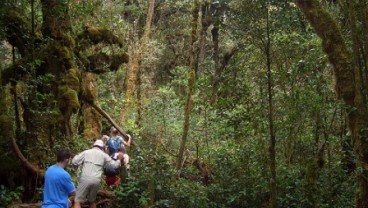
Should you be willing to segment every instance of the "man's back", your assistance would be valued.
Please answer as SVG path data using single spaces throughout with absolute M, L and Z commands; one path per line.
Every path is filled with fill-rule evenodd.
M 73 158 L 72 163 L 75 164 L 79 165 L 83 164 L 82 169 L 82 173 L 81 177 L 88 178 L 93 178 L 100 179 L 103 172 L 103 168 L 106 163 L 115 167 L 119 167 L 120 165 L 120 161 L 114 161 L 105 153 L 101 150 L 96 147 L 93 148 L 85 151 L 79 154 Z
M 44 191 L 43 206 L 41 207 L 48 208 L 58 207 L 67 208 L 68 206 L 68 199 L 69 193 L 73 192 L 75 189 L 70 176 L 65 170 L 58 165 L 51 165 L 47 170 L 45 174 L 45 184 Z

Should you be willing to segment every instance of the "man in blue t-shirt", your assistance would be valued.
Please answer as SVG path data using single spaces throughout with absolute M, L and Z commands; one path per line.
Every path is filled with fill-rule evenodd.
M 75 187 L 73 183 L 69 174 L 64 169 L 68 164 L 71 156 L 70 152 L 64 149 L 60 149 L 57 153 L 57 163 L 53 165 L 48 168 L 45 174 L 45 179 L 42 208 L 67 208 L 71 205 L 68 199 L 69 196 L 75 195 Z

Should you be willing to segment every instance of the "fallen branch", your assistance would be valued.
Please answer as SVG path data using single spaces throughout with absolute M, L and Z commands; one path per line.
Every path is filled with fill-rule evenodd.
M 121 133 L 126 139 L 128 139 L 128 135 L 127 134 L 113 119 L 102 109 L 93 102 L 90 102 L 88 101 L 89 104 L 104 117 Z
M 126 139 L 130 139 L 129 138 L 127 134 L 124 130 L 124 129 L 119 126 L 107 113 L 93 102 L 86 100 L 88 103 L 90 105 L 104 117 L 109 121 L 111 125 L 113 125 Z M 132 140 L 132 144 L 136 146 L 139 150 L 139 146 L 133 141 Z

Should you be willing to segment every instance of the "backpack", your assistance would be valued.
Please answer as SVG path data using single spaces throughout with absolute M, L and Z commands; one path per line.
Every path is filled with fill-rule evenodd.
M 103 169 L 105 175 L 108 176 L 114 176 L 119 174 L 120 172 L 120 168 L 118 167 L 119 168 L 115 168 L 110 165 L 105 165 Z M 113 156 L 111 156 L 112 159 L 116 161 L 118 159 Z
M 115 176 L 119 174 L 120 172 L 120 168 L 113 168 L 113 167 L 109 165 L 105 165 L 103 170 L 105 175 L 108 176 Z
M 116 152 L 118 151 L 118 150 L 122 145 L 123 140 L 119 135 L 116 139 L 112 139 L 111 137 L 108 139 L 107 144 L 109 150 L 109 154 L 112 155 Z

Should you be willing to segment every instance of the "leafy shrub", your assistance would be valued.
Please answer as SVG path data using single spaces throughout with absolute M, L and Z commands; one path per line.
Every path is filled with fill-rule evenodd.
M 173 200 L 174 204 L 178 207 L 187 207 L 198 208 L 209 207 L 209 200 L 207 196 L 207 191 L 206 187 L 202 184 L 198 182 L 191 181 L 184 179 L 179 179 L 172 187 L 173 196 Z
M 0 207 L 7 207 L 13 203 L 16 203 L 20 201 L 20 198 L 23 191 L 23 187 L 18 187 L 14 190 L 11 190 L 6 187 L 2 185 L 0 185 Z

